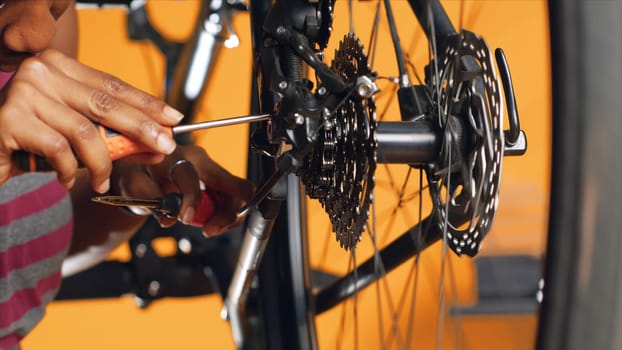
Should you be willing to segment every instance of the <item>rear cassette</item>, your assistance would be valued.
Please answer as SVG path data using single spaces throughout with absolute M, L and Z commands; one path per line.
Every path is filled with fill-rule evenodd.
M 365 230 L 372 198 L 374 183 L 373 175 L 376 167 L 375 140 L 376 123 L 375 118 L 375 105 L 373 97 L 365 98 L 360 96 L 353 90 L 342 99 L 334 110 L 324 116 L 323 130 L 318 133 L 318 139 L 314 149 L 305 159 L 305 163 L 300 174 L 308 194 L 311 198 L 318 199 L 329 216 L 337 239 L 342 247 L 347 250 L 355 248 Z M 371 75 L 366 56 L 359 40 L 351 33 L 344 37 L 336 51 L 331 67 L 349 86 L 354 86 L 358 78 L 364 75 Z

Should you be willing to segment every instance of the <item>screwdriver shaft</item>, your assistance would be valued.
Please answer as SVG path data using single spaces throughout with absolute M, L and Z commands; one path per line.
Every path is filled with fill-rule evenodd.
M 209 121 L 185 125 L 179 125 L 171 128 L 174 135 L 200 130 L 212 128 L 242 124 L 255 122 L 267 120 L 271 117 L 271 114 L 261 114 L 257 115 L 249 115 Z
M 116 160 L 134 154 L 146 152 L 152 151 L 144 145 L 137 142 L 124 135 L 122 135 L 115 131 L 96 124 L 96 126 L 107 144 L 111 159 Z M 249 115 L 209 121 L 192 124 L 175 126 L 170 129 L 173 135 L 211 128 L 227 126 L 262 121 L 270 119 L 271 114 L 261 114 L 257 115 Z M 12 158 L 17 168 L 23 171 L 51 171 L 55 169 L 47 162 L 47 160 L 39 155 L 20 150 L 13 152 Z

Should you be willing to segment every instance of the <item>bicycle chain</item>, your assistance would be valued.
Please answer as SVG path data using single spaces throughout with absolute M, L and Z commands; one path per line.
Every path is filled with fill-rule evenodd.
M 504 142 L 502 107 L 502 100 L 499 83 L 495 73 L 490 51 L 485 41 L 474 33 L 464 30 L 459 34 L 448 38 L 442 58 L 439 64 L 438 79 L 431 79 L 432 91 L 437 110 L 439 124 L 443 133 L 441 160 L 428 171 L 428 182 L 440 228 L 445 231 L 448 245 L 456 254 L 476 255 L 480 248 L 483 237 L 488 233 L 498 206 L 498 197 Z M 462 217 L 467 216 L 467 224 L 455 225 L 451 222 L 452 213 Z M 466 61 L 476 62 L 477 70 L 467 70 L 463 68 Z M 469 135 L 462 138 L 458 135 Z
M 314 199 L 318 199 L 329 216 L 337 240 L 345 250 L 354 249 L 360 240 L 368 219 L 374 184 L 374 174 L 376 166 L 376 148 L 375 133 L 376 129 L 375 112 L 375 105 L 373 97 L 363 98 L 352 91 L 333 112 L 325 115 L 323 132 L 318 133 L 318 141 L 314 149 L 305 159 L 305 163 L 300 172 L 301 179 L 305 185 L 307 194 Z M 331 67 L 347 84 L 354 84 L 359 76 L 372 74 L 363 47 L 354 34 L 349 34 L 344 37 L 336 51 Z

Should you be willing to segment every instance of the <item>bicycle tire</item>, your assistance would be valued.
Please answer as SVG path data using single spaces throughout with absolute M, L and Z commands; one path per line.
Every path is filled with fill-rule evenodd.
M 550 203 L 550 218 L 543 301 L 538 332 L 538 349 L 618 349 L 622 347 L 622 337 L 618 331 L 622 325 L 622 303 L 620 297 L 622 290 L 622 260 L 619 252 L 622 247 L 622 218 L 617 204 L 622 197 L 622 187 L 619 183 L 622 173 L 622 158 L 617 150 L 622 149 L 622 120 L 619 116 L 622 105 L 619 95 L 622 84 L 622 71 L 618 68 L 622 58 L 622 45 L 617 41 L 608 39 L 622 35 L 619 19 L 622 14 L 622 4 L 617 2 L 549 1 L 553 78 L 553 155 Z

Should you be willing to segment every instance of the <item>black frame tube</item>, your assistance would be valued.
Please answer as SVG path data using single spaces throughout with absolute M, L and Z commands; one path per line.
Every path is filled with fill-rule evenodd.
M 384 274 L 378 274 L 376 258 L 373 256 L 355 268 L 357 273 L 352 272 L 342 277 L 327 287 L 315 294 L 316 315 L 330 309 L 356 293 L 370 285 L 403 263 L 428 247 L 437 241 L 441 238 L 440 233 L 436 230 L 431 229 L 437 225 L 431 225 L 434 221 L 432 215 L 417 225 L 408 230 L 378 253 L 384 269 Z M 418 237 L 420 226 L 424 233 L 422 237 Z

